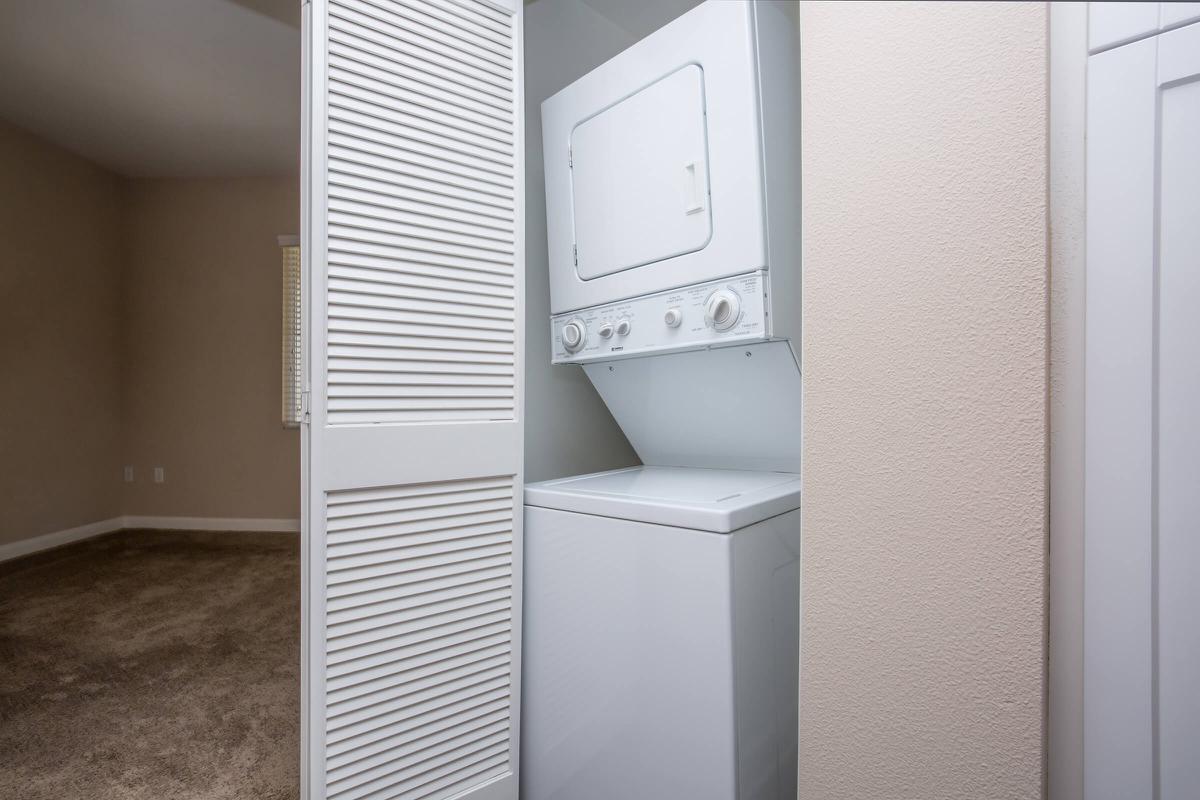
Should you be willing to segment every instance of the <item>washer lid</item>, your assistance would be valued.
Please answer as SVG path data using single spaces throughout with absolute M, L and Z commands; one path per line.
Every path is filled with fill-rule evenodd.
M 801 480 L 798 474 L 675 467 L 641 466 L 526 485 L 524 497 L 526 505 L 715 532 L 729 532 L 800 507 Z

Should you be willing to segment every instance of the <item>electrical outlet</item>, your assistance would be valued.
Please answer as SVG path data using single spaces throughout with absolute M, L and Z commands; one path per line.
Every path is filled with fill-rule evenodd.
M 155 483 L 163 483 L 165 480 L 165 472 L 163 467 L 155 467 L 153 473 L 153 479 Z
M 126 465 L 123 470 L 123 481 L 129 483 L 134 481 L 134 466 Z

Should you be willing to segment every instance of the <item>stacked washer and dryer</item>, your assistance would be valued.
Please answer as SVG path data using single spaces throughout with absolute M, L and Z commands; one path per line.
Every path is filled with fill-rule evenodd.
M 796 797 L 801 451 L 800 297 L 799 32 L 794 3 L 709 1 L 669 24 L 545 101 L 542 106 L 554 364 L 581 364 L 645 466 L 531 484 L 526 487 L 521 795 L 526 800 L 788 800 Z

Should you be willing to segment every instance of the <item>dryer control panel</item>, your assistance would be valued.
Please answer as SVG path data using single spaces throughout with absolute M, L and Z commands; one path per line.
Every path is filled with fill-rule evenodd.
M 703 283 L 559 315 L 552 318 L 552 363 L 581 363 L 751 341 L 770 339 L 767 299 L 767 272 L 759 271 L 737 277 Z

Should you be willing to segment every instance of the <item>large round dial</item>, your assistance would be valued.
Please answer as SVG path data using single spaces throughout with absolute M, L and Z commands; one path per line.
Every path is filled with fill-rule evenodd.
M 736 324 L 740 316 L 740 297 L 731 289 L 719 289 L 710 294 L 704 303 L 706 324 L 718 331 L 728 330 Z
M 586 324 L 581 320 L 577 318 L 570 320 L 564 324 L 561 330 L 561 336 L 563 344 L 566 350 L 573 353 L 581 349 L 584 345 L 586 341 Z

